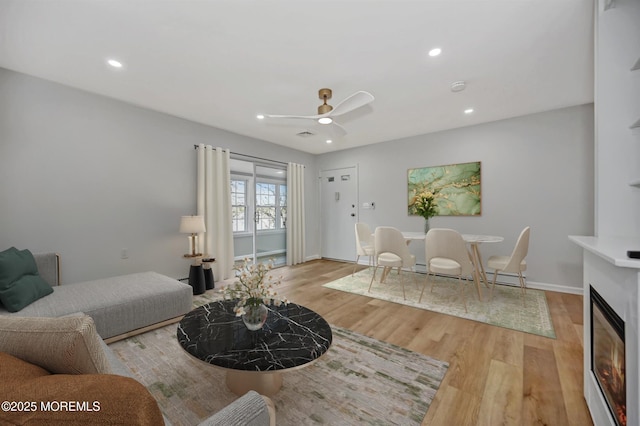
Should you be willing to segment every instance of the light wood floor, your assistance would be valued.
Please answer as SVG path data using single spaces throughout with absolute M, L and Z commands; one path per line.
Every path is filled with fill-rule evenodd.
M 583 395 L 582 296 L 546 291 L 557 339 L 551 339 L 370 298 L 325 288 L 321 285 L 352 273 L 353 264 L 322 260 L 318 260 L 291 267 L 279 268 L 276 273 L 285 276 L 278 291 L 293 302 L 306 306 L 322 315 L 329 323 L 410 349 L 449 363 L 449 368 L 422 425 L 561 425 L 593 425 Z

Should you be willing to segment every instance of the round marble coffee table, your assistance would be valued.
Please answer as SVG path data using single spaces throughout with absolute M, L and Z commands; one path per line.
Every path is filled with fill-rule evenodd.
M 332 341 L 332 333 L 329 324 L 318 314 L 303 306 L 292 303 L 278 307 L 269 306 L 268 320 L 260 331 L 248 331 L 241 318 L 233 313 L 234 301 L 223 300 L 209 303 L 197 308 L 185 315 L 178 325 L 177 336 L 180 345 L 191 355 L 214 366 L 226 369 L 226 383 L 230 390 L 239 396 L 251 389 L 268 396 L 275 394 L 282 386 L 282 372 L 306 366 L 317 359 L 329 349 Z

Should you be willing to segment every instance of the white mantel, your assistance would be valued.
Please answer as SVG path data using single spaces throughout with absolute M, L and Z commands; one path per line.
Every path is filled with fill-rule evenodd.
M 636 238 L 608 238 L 588 236 L 569 236 L 569 239 L 579 245 L 584 249 L 593 253 L 616 266 L 635 269 L 640 269 L 640 259 L 630 259 L 627 255 L 627 250 L 640 250 L 640 239 Z
M 625 343 L 627 394 L 627 425 L 640 426 L 640 412 L 639 408 L 640 390 L 639 368 L 640 362 L 640 343 L 639 332 L 640 328 L 639 311 L 640 283 L 640 260 L 627 258 L 627 250 L 640 250 L 640 238 L 602 238 L 586 236 L 570 236 L 569 239 L 583 248 L 583 296 L 584 340 L 584 395 L 595 425 L 615 425 L 591 371 L 591 357 L 590 302 L 589 285 L 593 286 L 598 292 L 625 322 Z

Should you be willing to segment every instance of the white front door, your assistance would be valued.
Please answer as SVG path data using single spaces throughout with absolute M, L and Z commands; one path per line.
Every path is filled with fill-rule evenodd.
M 355 224 L 357 220 L 357 169 L 355 166 L 341 169 L 321 171 L 321 183 L 322 247 L 322 257 L 332 259 L 350 261 L 355 261 Z

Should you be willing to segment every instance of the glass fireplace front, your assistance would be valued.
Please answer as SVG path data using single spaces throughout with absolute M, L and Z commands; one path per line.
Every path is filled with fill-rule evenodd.
M 594 288 L 590 286 L 591 312 L 591 369 L 601 390 L 616 425 L 621 426 L 626 425 L 626 389 L 625 366 L 625 339 L 624 322 Z

